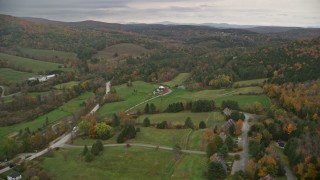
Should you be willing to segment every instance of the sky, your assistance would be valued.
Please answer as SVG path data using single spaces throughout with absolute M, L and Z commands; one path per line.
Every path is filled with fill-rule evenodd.
M 224 23 L 244 25 L 265 25 L 311 27 L 320 27 L 320 0 L 163 0 L 159 1 L 151 0 L 0 0 L 0 13 L 21 17 L 36 17 L 62 21 L 76 21 L 93 20 L 114 23 L 157 23 L 166 21 L 185 24 L 194 23 L 200 24 L 203 23 Z

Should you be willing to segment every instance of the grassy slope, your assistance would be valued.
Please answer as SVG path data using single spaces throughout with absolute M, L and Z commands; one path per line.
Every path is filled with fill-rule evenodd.
M 48 58 L 54 59 L 57 58 L 66 60 L 69 59 L 76 59 L 77 57 L 76 53 L 68 52 L 53 50 L 36 49 L 26 48 L 21 48 L 20 51 L 25 54 L 29 54 L 27 55 L 32 56 L 40 59 L 43 58 L 49 59 Z
M 74 86 L 79 84 L 79 82 L 77 81 L 70 81 L 70 82 L 59 84 L 54 86 L 55 89 L 63 90 L 61 89 L 65 88 L 70 88 Z
M 154 85 L 140 81 L 136 81 L 134 82 L 133 83 L 133 87 L 127 87 L 126 84 L 121 85 L 112 87 L 116 89 L 118 95 L 119 95 L 126 100 L 125 101 L 110 103 L 106 104 L 103 106 L 101 108 L 98 112 L 99 115 L 104 116 L 102 117 L 111 115 L 120 111 L 123 111 L 147 99 L 151 97 L 151 94 L 153 90 L 158 86 Z M 138 90 L 138 94 L 133 94 L 134 89 Z
M 181 73 L 172 80 L 167 82 L 161 83 L 165 85 L 166 85 L 170 87 L 174 87 L 176 85 L 180 85 L 184 82 L 190 77 L 190 73 Z
M 84 93 L 78 97 L 71 100 L 60 107 L 31 121 L 18 124 L 12 126 L 4 127 L 0 127 L 0 144 L 4 144 L 3 143 L 8 135 L 9 134 L 13 132 L 16 132 L 27 127 L 29 127 L 31 131 L 36 130 L 42 126 L 46 119 L 47 116 L 50 123 L 52 123 L 57 121 L 69 115 L 70 115 L 78 109 L 80 108 L 80 104 L 87 99 L 93 95 L 93 93 L 85 92 L 87 93 Z
M 202 179 L 206 179 L 208 178 L 204 176 L 204 172 L 206 171 L 207 167 L 207 159 L 205 155 L 201 156 L 197 155 L 183 155 L 176 166 L 172 175 L 170 179 L 186 179 L 195 180 Z
M 232 85 L 236 86 L 234 85 L 245 86 L 255 85 L 260 84 L 258 85 L 264 84 L 262 83 L 268 79 L 269 78 L 264 78 L 260 79 L 257 79 L 249 80 L 234 82 L 234 84 Z
M 21 57 L 9 55 L 4 53 L 0 53 L 0 58 L 7 60 L 11 63 L 19 67 L 23 67 L 23 68 L 32 70 L 34 72 L 41 72 L 49 70 L 65 70 L 64 68 L 60 68 L 58 67 L 63 65 L 61 64 L 54 63 L 41 61 Z
M 162 179 L 163 174 L 166 174 L 167 166 L 172 163 L 171 156 L 172 158 L 172 153 L 168 151 L 161 151 L 159 150 L 134 147 L 129 148 L 127 154 L 125 154 L 125 148 L 121 147 L 115 147 L 113 148 L 106 148 L 103 153 L 103 154 L 95 158 L 92 162 L 88 163 L 84 161 L 81 155 L 82 149 L 75 149 L 63 150 L 56 152 L 54 157 L 45 159 L 41 164 L 43 168 L 47 171 L 56 179 L 64 180 L 65 179 L 141 179 Z M 65 151 L 68 155 L 67 161 L 64 160 L 62 151 Z
M 136 121 L 142 123 L 145 118 L 148 117 L 153 125 L 161 122 L 164 121 L 168 121 L 166 122 L 171 123 L 174 125 L 181 124 L 179 125 L 184 125 L 184 123 L 187 117 L 190 117 L 194 124 L 195 125 L 197 125 L 202 121 L 209 123 L 213 122 L 214 124 L 219 125 L 223 123 L 224 121 L 224 116 L 220 115 L 222 113 L 218 112 L 210 112 L 194 113 L 187 111 L 182 111 L 184 112 L 174 113 L 164 113 L 140 116 Z
M 126 142 L 133 143 L 143 143 L 147 144 L 160 145 L 172 147 L 177 144 L 181 145 L 179 146 L 181 147 L 185 147 L 186 141 L 187 136 L 191 129 L 182 129 L 178 130 L 174 129 L 159 129 L 151 127 L 145 128 L 147 127 L 142 127 L 140 132 L 138 132 L 136 138 L 128 141 Z
M 23 72 L 14 70 L 13 69 L 5 68 L 0 68 L 0 78 L 7 81 L 12 82 L 19 82 L 24 81 L 31 77 L 35 75 L 34 73 Z

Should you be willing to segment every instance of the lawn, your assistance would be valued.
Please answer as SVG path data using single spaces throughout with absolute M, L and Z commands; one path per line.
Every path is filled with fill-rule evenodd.
M 60 60 L 77 59 L 77 55 L 75 53 L 69 52 L 60 51 L 54 50 L 34 49 L 28 48 L 22 48 L 20 49 L 19 49 L 21 53 L 28 55 L 28 56 L 33 57 L 37 59 L 49 60 Z
M 62 90 L 64 88 L 72 88 L 74 86 L 79 84 L 79 82 L 77 81 L 72 81 L 68 82 L 56 85 L 53 87 L 56 89 Z
M 124 101 L 109 103 L 108 103 L 101 107 L 98 113 L 101 117 L 109 116 L 120 111 L 124 111 L 137 104 L 143 101 L 152 97 L 152 94 L 153 90 L 158 86 L 156 85 L 155 85 L 140 81 L 134 81 L 132 87 L 127 87 L 125 83 L 122 85 L 111 87 L 115 89 L 117 93 L 120 97 L 124 98 Z M 134 93 L 134 90 L 137 90 L 137 93 Z
M 145 118 L 147 117 L 151 120 L 151 124 L 156 124 L 165 121 L 174 125 L 181 124 L 179 125 L 184 125 L 184 123 L 187 117 L 190 117 L 196 127 L 201 121 L 205 121 L 207 124 L 216 125 L 221 125 L 224 121 L 224 116 L 219 112 L 205 112 L 193 113 L 189 111 L 182 111 L 184 112 L 174 113 L 161 113 L 157 114 L 143 115 L 137 118 L 137 123 L 142 123 Z
M 55 152 L 54 157 L 44 159 L 40 165 L 55 179 L 63 180 L 66 179 L 93 179 L 91 180 L 100 179 L 151 179 L 162 179 L 168 168 L 172 163 L 172 152 L 145 148 L 133 147 L 129 147 L 127 154 L 124 147 L 113 147 L 111 148 L 106 148 L 102 153 L 91 162 L 85 162 L 81 155 L 82 149 L 62 149 L 57 152 Z M 67 153 L 67 161 L 64 160 L 64 153 Z
M 248 80 L 235 82 L 234 81 L 233 86 L 247 86 L 258 85 L 262 85 L 264 81 L 265 81 L 269 78 L 264 78 L 260 79 L 258 79 Z
M 176 166 L 175 167 L 173 173 L 170 178 L 171 179 L 186 179 L 195 180 L 202 179 L 206 179 L 208 178 L 204 176 L 204 173 L 207 169 L 207 159 L 205 155 L 183 155 Z
M 23 81 L 25 81 L 29 78 L 36 75 L 35 73 L 31 73 L 18 71 L 8 68 L 0 68 L 0 76 L 3 80 L 15 83 Z
M 87 99 L 93 95 L 93 93 L 87 92 L 69 101 L 60 107 L 58 108 L 31 121 L 25 122 L 18 124 L 10 126 L 4 127 L 0 127 L 0 144 L 4 144 L 3 143 L 8 135 L 13 132 L 17 132 L 21 129 L 23 129 L 27 127 L 29 127 L 31 131 L 37 130 L 39 127 L 40 129 L 48 116 L 49 123 L 53 123 L 60 120 L 65 117 L 69 116 L 70 115 L 81 107 L 81 104 Z
M 59 68 L 63 66 L 63 64 L 54 63 L 41 61 L 36 60 L 32 59 L 26 58 L 10 55 L 4 53 L 0 53 L 0 58 L 5 59 L 3 60 L 8 60 L 8 62 L 13 64 L 13 65 L 23 69 L 32 70 L 32 72 L 41 72 L 55 70 L 67 70 L 64 68 Z
M 172 93 L 166 96 L 149 101 L 148 103 L 154 103 L 159 111 L 164 111 L 169 104 L 177 102 L 189 101 L 193 100 L 193 101 L 201 99 L 214 100 L 219 108 L 223 100 L 233 100 L 239 103 L 240 108 L 244 108 L 246 104 L 251 104 L 257 101 L 261 103 L 266 106 L 270 106 L 271 103 L 269 98 L 264 95 L 240 95 L 238 94 L 259 93 L 263 93 L 263 88 L 256 86 L 252 87 L 247 87 L 235 89 L 231 89 L 209 90 L 205 90 L 193 92 L 185 90 L 177 89 L 174 88 Z M 138 111 L 137 110 L 143 111 L 146 104 L 142 104 L 132 110 Z
M 179 75 L 177 76 L 172 80 L 167 82 L 161 83 L 170 87 L 174 87 L 176 85 L 180 85 L 184 83 L 190 76 L 190 73 L 179 73 L 181 74 L 177 74 Z
M 155 145 L 159 145 L 171 147 L 179 143 L 180 147 L 185 148 L 186 143 L 187 139 L 187 135 L 190 133 L 191 129 L 178 129 L 180 130 L 174 129 L 159 129 L 152 127 L 141 127 L 141 132 L 138 132 L 136 138 L 130 140 L 126 142 L 131 143 L 142 143 Z
M 203 134 L 205 131 L 205 129 L 198 129 L 200 130 L 193 131 L 190 135 L 188 143 L 188 149 L 195 150 L 205 151 L 205 147 L 202 147 L 202 138 Z

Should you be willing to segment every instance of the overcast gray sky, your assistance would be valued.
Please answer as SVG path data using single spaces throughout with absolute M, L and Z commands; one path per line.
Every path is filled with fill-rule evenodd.
M 320 27 L 320 0 L 163 0 L 161 1 L 151 0 L 60 0 L 0 0 L 0 13 L 25 17 L 37 17 L 63 21 L 73 21 L 94 20 L 106 22 L 127 23 L 133 22 L 146 23 L 153 23 L 167 21 L 179 23 L 223 23 L 247 25 L 267 25 L 290 26 L 307 26 Z

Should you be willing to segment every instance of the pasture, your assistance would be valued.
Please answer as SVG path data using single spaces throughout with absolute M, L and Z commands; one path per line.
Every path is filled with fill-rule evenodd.
M 28 80 L 27 79 L 36 75 L 35 73 L 30 73 L 26 72 L 18 71 L 8 68 L 0 68 L 0 77 L 1 79 L 12 83 L 16 83 L 24 81 Z
M 58 121 L 70 115 L 81 107 L 81 104 L 87 99 L 93 95 L 93 93 L 86 92 L 75 98 L 69 101 L 63 105 L 58 108 L 43 115 L 42 115 L 35 119 L 31 121 L 25 122 L 10 126 L 4 127 L 0 127 L 0 144 L 4 144 L 3 143 L 6 139 L 6 138 L 10 133 L 17 132 L 21 129 L 26 129 L 24 128 L 29 127 L 30 131 L 34 131 L 42 127 L 48 116 L 49 123 L 53 123 Z
M 19 51 L 23 54 L 33 58 L 33 59 L 37 59 L 46 61 L 57 62 L 62 62 L 66 60 L 75 59 L 77 59 L 77 57 L 76 53 L 71 52 L 67 52 L 54 50 L 36 49 L 26 48 L 20 48 Z
M 61 90 L 65 88 L 68 89 L 68 88 L 72 88 L 74 86 L 79 84 L 79 82 L 77 81 L 72 81 L 68 82 L 60 84 L 54 86 L 55 89 Z
M 41 73 L 45 71 L 58 70 L 67 70 L 66 68 L 62 68 L 63 64 L 54 63 L 41 61 L 32 59 L 15 56 L 3 53 L 0 53 L 0 59 L 7 60 L 9 63 L 18 68 L 26 70 L 30 70 L 35 73 Z
M 172 152 L 146 148 L 134 147 L 129 147 L 126 154 L 126 147 L 113 147 L 105 149 L 100 156 L 95 157 L 92 162 L 85 162 L 83 156 L 81 155 L 82 149 L 62 149 L 55 153 L 53 157 L 46 158 L 39 164 L 55 179 L 67 180 L 72 179 L 100 179 L 104 177 L 108 179 L 148 179 L 152 176 L 152 179 L 163 179 L 163 175 L 166 174 L 169 168 L 172 164 Z M 67 154 L 67 161 L 64 160 L 64 154 Z
M 182 73 L 178 74 L 175 78 L 170 81 L 162 83 L 162 84 L 170 87 L 174 87 L 174 86 L 183 84 L 190 76 L 190 73 Z
M 253 86 L 262 85 L 264 81 L 265 83 L 265 81 L 269 79 L 267 78 L 263 78 L 261 79 L 255 79 L 251 80 L 239 81 L 233 83 L 234 88 L 236 86 L 240 87 L 243 86 Z
M 173 125 L 184 125 L 185 120 L 186 120 L 189 116 L 193 122 L 194 125 L 198 126 L 198 124 L 202 121 L 213 125 L 217 125 L 219 126 L 224 122 L 225 118 L 220 112 L 204 112 L 194 113 L 187 111 L 182 111 L 184 112 L 174 113 L 165 113 L 153 114 L 143 115 L 137 118 L 136 122 L 138 123 L 142 123 L 147 116 L 150 120 L 151 124 L 155 124 L 159 123 L 163 121 L 167 121 L 167 122 L 172 124 Z

